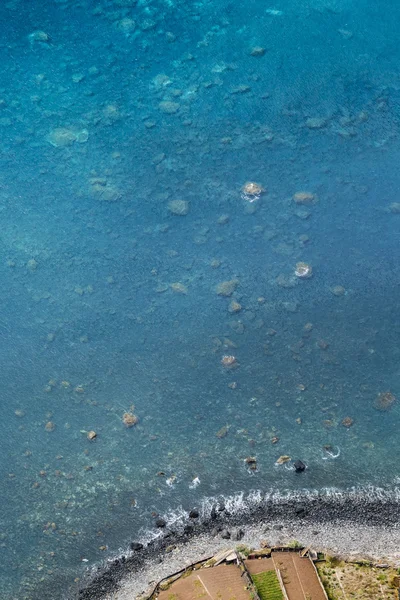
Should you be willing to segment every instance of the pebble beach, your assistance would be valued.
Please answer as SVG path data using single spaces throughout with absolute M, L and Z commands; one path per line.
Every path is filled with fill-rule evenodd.
M 128 554 L 121 564 L 121 556 L 100 573 L 92 574 L 93 579 L 76 597 L 95 600 L 130 600 L 150 593 L 158 581 L 195 563 L 215 555 L 218 551 L 242 545 L 255 549 L 266 546 L 281 546 L 296 543 L 347 560 L 369 560 L 373 563 L 400 567 L 400 529 L 398 524 L 400 511 L 399 503 L 388 500 L 372 500 L 358 495 L 358 499 L 343 496 L 339 499 L 334 500 L 316 496 L 312 500 L 284 502 L 284 506 L 257 507 L 246 516 L 240 511 L 233 514 L 226 508 L 220 512 L 217 507 L 213 518 L 197 524 L 190 523 L 190 533 L 181 535 L 185 525 L 180 524 L 180 532 L 173 533 L 174 526 L 147 546 Z

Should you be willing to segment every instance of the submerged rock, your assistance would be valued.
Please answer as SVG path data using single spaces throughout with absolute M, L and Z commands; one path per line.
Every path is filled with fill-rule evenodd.
M 342 296 L 346 294 L 346 290 L 343 286 L 339 285 L 336 285 L 330 288 L 330 290 L 334 296 Z
M 51 43 L 51 39 L 49 35 L 45 31 L 41 30 L 36 30 L 34 31 L 28 35 L 28 39 L 32 47 L 35 43 L 38 43 L 43 45 L 47 45 Z
M 224 438 L 228 434 L 230 427 L 229 425 L 225 425 L 218 430 L 216 434 L 216 437 L 220 439 Z
M 175 282 L 171 284 L 170 285 L 171 290 L 175 292 L 176 293 L 187 295 L 188 294 L 188 290 L 187 286 L 180 282 Z
M 118 187 L 108 181 L 107 178 L 101 177 L 96 177 L 94 178 L 90 178 L 89 182 L 90 184 L 90 193 L 97 199 L 101 201 L 110 202 L 116 202 L 121 198 L 122 194 Z
M 131 412 L 125 412 L 123 415 L 122 420 L 125 426 L 128 428 L 132 427 L 137 424 L 138 420 L 137 416 Z
M 259 46 L 255 46 L 251 48 L 250 52 L 251 56 L 256 57 L 260 57 L 265 55 L 266 49 L 263 47 Z
M 221 362 L 222 366 L 226 367 L 230 367 L 237 366 L 237 360 L 235 356 L 231 355 L 224 355 L 221 360 Z
M 307 128 L 312 129 L 320 129 L 326 126 L 328 122 L 326 118 L 322 117 L 311 117 L 307 119 L 306 120 L 305 124 Z
M 311 192 L 307 191 L 297 191 L 293 196 L 293 201 L 297 204 L 302 204 L 300 205 L 309 204 L 315 204 L 318 200 L 315 194 Z
M 228 308 L 228 312 L 233 313 L 241 312 L 242 308 L 241 304 L 236 301 L 232 300 Z
M 396 397 L 389 391 L 385 392 L 380 393 L 375 401 L 375 407 L 377 410 L 384 411 L 389 410 L 395 402 L 396 401 Z
M 128 17 L 124 17 L 124 18 L 118 21 L 117 21 L 116 25 L 118 29 L 124 33 L 125 35 L 129 35 L 134 32 L 134 31 L 136 27 L 136 22 L 132 19 Z
M 308 263 L 302 262 L 301 262 L 296 263 L 296 264 L 294 273 L 297 278 L 303 279 L 307 279 L 311 277 L 312 277 L 313 272 L 312 267 Z
M 167 114 L 173 114 L 177 113 L 180 107 L 179 103 L 178 103 L 171 101 L 163 101 L 159 103 L 159 110 L 164 113 Z
M 242 187 L 242 193 L 247 196 L 252 197 L 258 197 L 265 191 L 263 187 L 258 183 L 254 182 L 246 182 Z
M 76 130 L 70 128 L 60 127 L 52 130 L 50 132 L 47 136 L 46 139 L 52 146 L 57 147 L 64 147 L 69 146 L 76 142 L 80 143 L 84 143 L 88 140 L 89 134 L 88 129 Z
M 286 463 L 290 461 L 291 459 L 289 455 L 282 455 L 277 459 L 276 463 L 277 465 L 281 465 Z
M 390 213 L 395 214 L 400 214 L 400 202 L 394 202 L 390 204 L 388 209 Z
M 223 281 L 216 286 L 216 293 L 221 296 L 228 297 L 232 295 L 236 289 L 239 284 L 239 280 L 237 279 L 233 279 L 231 280 Z
M 175 215 L 182 216 L 184 216 L 188 214 L 190 206 L 188 201 L 177 199 L 178 200 L 173 200 L 168 203 L 168 208 L 169 212 Z

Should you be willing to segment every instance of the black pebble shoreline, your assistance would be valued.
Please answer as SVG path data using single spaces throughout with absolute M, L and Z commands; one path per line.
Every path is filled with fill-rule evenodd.
M 320 523 L 335 525 L 344 523 L 386 527 L 396 526 L 400 520 L 400 500 L 369 498 L 366 492 L 364 497 L 347 496 L 335 497 L 320 495 L 310 498 L 281 500 L 278 504 L 276 500 L 266 501 L 241 513 L 230 515 L 224 505 L 223 500 L 213 508 L 209 517 L 204 519 L 188 517 L 187 523 L 180 526 L 180 530 L 163 528 L 163 535 L 144 547 L 136 542 L 132 542 L 129 556 L 122 556 L 105 566 L 101 567 L 73 594 L 69 596 L 69 600 L 103 600 L 109 594 L 118 590 L 121 581 L 142 567 L 149 559 L 157 562 L 164 554 L 167 546 L 187 544 L 199 534 L 210 534 L 210 539 L 219 531 L 231 528 L 243 528 L 256 524 L 261 526 L 278 521 L 287 526 L 294 525 Z

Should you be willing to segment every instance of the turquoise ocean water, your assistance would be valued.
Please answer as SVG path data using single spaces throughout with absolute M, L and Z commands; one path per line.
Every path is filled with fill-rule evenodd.
M 400 212 L 400 51 L 398 43 L 399 5 L 393 1 L 349 0 L 205 1 L 177 0 L 6 0 L 1 3 L 0 136 L 0 339 L 0 491 L 1 599 L 10 600 L 63 599 L 88 566 L 101 563 L 153 527 L 153 515 L 199 505 L 205 497 L 257 489 L 291 491 L 377 486 L 395 489 L 400 479 L 397 438 L 400 406 L 399 282 Z M 291 467 L 296 458 L 305 461 L 307 470 L 297 477 Z M 311 277 L 300 277 L 302 266 L 311 267 Z M 257 470 L 249 469 L 248 457 L 256 458 Z M 284 465 L 275 465 L 281 456 L 291 457 Z

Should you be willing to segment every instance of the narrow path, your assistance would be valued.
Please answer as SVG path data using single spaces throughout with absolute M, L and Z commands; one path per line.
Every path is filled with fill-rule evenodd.
M 344 598 L 344 600 L 348 600 L 348 598 L 347 597 L 339 576 L 337 572 L 335 572 L 336 577 L 341 590 Z
M 292 555 L 292 562 L 296 572 L 296 574 L 298 578 L 301 589 L 303 594 L 304 600 L 307 600 L 305 592 L 301 581 L 301 577 L 298 571 L 297 566 L 294 560 Z
M 200 582 L 204 588 L 207 594 L 211 600 L 212 600 L 212 596 L 205 583 L 201 578 L 201 577 L 198 573 L 197 577 Z

